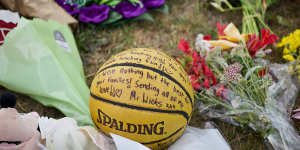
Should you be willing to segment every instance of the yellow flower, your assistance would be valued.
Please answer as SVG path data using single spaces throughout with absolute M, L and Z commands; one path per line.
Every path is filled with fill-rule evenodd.
M 284 55 L 283 58 L 289 61 L 295 61 L 295 58 L 291 55 L 287 54 L 289 55 Z
M 234 47 L 237 47 L 238 45 L 238 44 L 225 40 L 211 40 L 206 42 L 210 43 L 209 44 L 215 47 L 221 47 L 222 50 L 228 50 Z
M 287 36 L 282 38 L 281 42 L 276 45 L 279 47 L 284 47 L 283 52 L 283 58 L 289 61 L 295 61 L 296 59 L 300 59 L 299 53 L 297 51 L 300 47 L 300 29 L 298 29 L 291 33 Z
M 289 54 L 290 52 L 290 50 L 289 49 L 285 47 L 283 51 L 284 56 L 285 54 Z
M 244 36 L 241 35 L 239 31 L 233 23 L 229 23 L 231 24 L 228 24 L 224 30 L 224 32 L 226 36 L 221 36 L 218 38 L 222 39 L 224 38 L 232 42 L 234 42 L 245 41 L 245 40 Z
M 287 36 L 282 38 L 281 42 L 276 45 L 279 47 L 281 47 L 289 45 L 290 46 L 288 46 L 290 50 L 292 50 L 297 49 L 300 45 L 300 29 L 297 29 L 296 31 L 292 33 Z

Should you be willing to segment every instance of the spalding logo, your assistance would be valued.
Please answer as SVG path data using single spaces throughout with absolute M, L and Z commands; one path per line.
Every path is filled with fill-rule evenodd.
M 107 126 L 116 130 L 129 133 L 134 133 L 146 135 L 151 135 L 153 134 L 158 135 L 162 135 L 164 132 L 164 121 L 156 122 L 158 123 L 142 124 L 126 123 L 124 122 L 119 120 L 119 121 L 114 118 L 112 118 L 99 109 L 98 110 L 98 117 L 97 122 L 103 125 L 103 126 Z

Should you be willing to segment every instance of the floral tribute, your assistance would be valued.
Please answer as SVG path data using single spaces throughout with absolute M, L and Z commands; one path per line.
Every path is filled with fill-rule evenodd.
M 266 29 L 261 29 L 260 34 L 241 34 L 234 24 L 225 25 L 217 24 L 218 36 L 217 40 L 211 39 L 211 36 L 199 34 L 196 39 L 195 48 L 191 47 L 188 42 L 182 38 L 177 47 L 185 54 L 177 59 L 182 65 L 188 74 L 192 85 L 195 91 L 195 98 L 198 103 L 199 112 L 212 118 L 218 118 L 236 125 L 243 127 L 250 127 L 264 137 L 272 145 L 275 150 L 288 149 L 297 149 L 300 145 L 300 138 L 293 126 L 290 119 L 291 109 L 294 104 L 296 95 L 298 94 L 298 90 L 292 79 L 290 74 L 284 71 L 288 70 L 286 65 L 275 64 L 271 64 L 263 58 L 272 50 L 266 48 L 277 41 L 277 36 Z
M 293 33 L 291 33 L 287 36 L 283 37 L 281 41 L 276 45 L 279 47 L 283 47 L 283 58 L 288 61 L 290 62 L 289 68 L 291 71 L 296 77 L 299 83 L 300 83 L 300 29 L 296 29 Z M 300 108 L 297 109 L 293 111 L 296 113 L 292 116 L 292 118 L 300 120 Z
M 154 9 L 167 13 L 168 8 L 165 4 L 165 0 L 108 0 L 93 0 L 95 1 L 89 0 L 56 0 L 57 3 L 63 8 L 71 15 L 75 17 L 78 17 L 79 21 L 86 23 L 106 24 L 110 24 L 114 23 L 119 22 L 123 19 L 130 19 L 139 17 L 142 19 L 153 20 L 152 16 L 146 11 Z
M 276 45 L 279 47 L 284 47 L 283 52 L 283 58 L 287 60 L 288 61 L 292 62 L 296 60 L 299 60 L 300 62 L 300 29 L 298 29 L 294 31 L 294 32 L 287 36 L 282 38 L 281 42 Z

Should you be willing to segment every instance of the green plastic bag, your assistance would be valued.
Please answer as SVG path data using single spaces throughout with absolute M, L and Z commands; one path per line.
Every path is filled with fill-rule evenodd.
M 72 32 L 67 25 L 63 25 L 53 21 L 46 21 L 39 19 L 29 20 L 22 18 L 19 23 L 18 26 L 7 35 L 3 46 L 0 47 L 0 85 L 1 85 L 11 90 L 28 95 L 39 102 L 46 106 L 51 106 L 57 108 L 67 116 L 75 119 L 81 125 L 93 125 L 90 115 L 89 108 L 89 89 L 86 84 L 83 71 L 83 67 Z

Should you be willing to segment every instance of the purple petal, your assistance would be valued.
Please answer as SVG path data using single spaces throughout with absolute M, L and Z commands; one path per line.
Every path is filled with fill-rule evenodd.
M 89 22 L 95 23 L 99 23 L 107 19 L 109 14 L 110 8 L 106 5 L 97 5 L 95 4 L 89 7 L 81 8 L 80 11 L 79 20 L 86 23 L 91 23 Z
M 142 7 L 138 4 L 134 5 L 130 2 L 127 1 L 123 1 L 119 3 L 115 6 L 114 10 L 120 14 L 125 18 L 131 18 L 136 17 L 141 15 L 146 11 L 146 7 Z
M 79 8 L 76 8 L 79 6 L 77 5 L 79 4 L 75 3 L 71 5 L 72 4 L 67 4 L 66 5 L 65 0 L 56 0 L 57 3 L 69 13 L 69 14 L 73 16 L 79 13 Z
M 80 8 L 75 8 L 74 10 L 70 12 L 70 15 L 74 16 L 80 13 Z
M 146 8 L 154 8 L 162 6 L 165 2 L 165 0 L 142 0 L 142 1 Z

